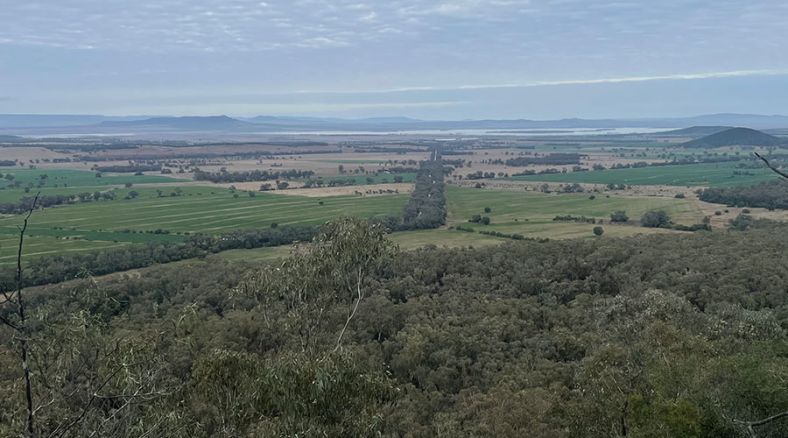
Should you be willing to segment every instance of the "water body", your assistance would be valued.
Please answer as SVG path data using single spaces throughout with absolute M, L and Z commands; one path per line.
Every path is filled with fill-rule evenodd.
M 250 134 L 269 135 L 292 135 L 303 136 L 307 135 L 340 136 L 362 135 L 379 136 L 437 135 L 474 136 L 564 136 L 571 135 L 580 136 L 597 135 L 648 134 L 669 131 L 679 128 L 573 128 L 571 129 L 458 129 L 436 130 L 413 130 L 391 131 L 282 131 L 256 132 Z

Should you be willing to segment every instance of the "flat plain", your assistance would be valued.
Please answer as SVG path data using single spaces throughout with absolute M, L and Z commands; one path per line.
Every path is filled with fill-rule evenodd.
M 231 143 L 181 146 L 141 145 L 104 149 L 79 145 L 71 151 L 60 143 L 50 148 L 38 146 L 3 148 L 18 165 L 0 168 L 0 173 L 14 176 L 0 179 L 0 203 L 13 203 L 39 192 L 43 195 L 67 195 L 112 191 L 115 199 L 65 204 L 34 212 L 24 250 L 27 257 L 71 253 L 149 242 L 179 242 L 194 233 L 218 234 L 239 229 L 267 228 L 273 225 L 320 224 L 345 214 L 363 217 L 400 216 L 411 192 L 418 162 L 429 157 L 430 139 L 357 136 L 303 138 L 304 144 Z M 710 215 L 715 229 L 724 228 L 737 211 L 705 205 L 693 193 L 697 188 L 752 184 L 773 179 L 773 174 L 748 158 L 749 152 L 732 148 L 707 151 L 685 150 L 668 143 L 621 138 L 507 138 L 455 139 L 444 158 L 454 168 L 447 180 L 447 225 L 437 229 L 394 233 L 391 238 L 405 250 L 430 245 L 453 247 L 493 245 L 509 240 L 512 234 L 530 238 L 594 238 L 592 230 L 598 223 L 552 220 L 557 216 L 587 217 L 603 223 L 604 238 L 676 231 L 640 227 L 637 220 L 648 210 L 665 210 L 676 223 L 691 225 Z M 216 184 L 192 179 L 197 168 L 208 172 L 305 169 L 324 182 L 324 187 L 302 188 L 305 178 L 285 179 L 290 187 L 283 190 L 259 191 L 264 184 L 276 187 L 278 179 Z M 14 261 L 20 215 L 0 216 L 0 265 Z M 510 157 L 541 156 L 555 153 L 576 153 L 582 156 L 579 166 L 542 164 L 517 167 L 505 163 Z M 136 163 L 160 164 L 173 170 L 171 175 L 95 172 L 92 166 L 122 166 Z M 266 260 L 286 254 L 288 247 L 229 251 L 221 257 Z M 734 154 L 743 161 L 666 165 L 669 160 L 690 158 L 702 161 L 730 158 Z M 609 223 L 611 212 L 624 209 L 632 220 L 624 225 Z M 648 167 L 579 171 L 575 168 L 607 167 L 648 163 Z M 582 183 L 584 193 L 559 193 L 565 184 Z M 556 167 L 560 173 L 508 176 L 528 170 L 537 172 Z M 490 217 L 489 225 L 468 222 L 475 215 Z M 624 190 L 608 190 L 607 184 L 630 186 Z M 544 183 L 549 183 L 551 193 L 541 193 Z M 475 179 L 479 171 L 495 176 Z M 687 199 L 673 198 L 680 193 Z

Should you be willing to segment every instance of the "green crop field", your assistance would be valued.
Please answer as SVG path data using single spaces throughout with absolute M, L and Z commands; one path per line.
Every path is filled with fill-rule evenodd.
M 67 254 L 86 251 L 116 247 L 128 244 L 123 242 L 99 241 L 91 241 L 79 239 L 64 239 L 47 236 L 35 236 L 26 236 L 24 247 L 23 258 L 28 258 L 46 255 Z M 17 235 L 7 234 L 0 234 L 0 265 L 15 263 L 18 249 L 18 231 Z
M 48 243 L 54 250 L 62 242 L 73 243 L 78 238 L 83 246 L 96 241 L 103 247 L 107 243 L 136 243 L 150 241 L 167 241 L 183 239 L 183 233 L 218 233 L 239 229 L 268 227 L 272 224 L 319 224 L 343 215 L 352 215 L 364 217 L 400 215 L 407 200 L 407 195 L 396 195 L 381 197 L 365 197 L 347 196 L 315 198 L 264 193 L 257 193 L 252 197 L 246 192 L 207 187 L 182 187 L 180 197 L 159 196 L 154 188 L 119 189 L 117 200 L 73 204 L 36 211 L 31 220 L 28 234 Z M 0 218 L 0 238 L 15 238 L 16 228 L 21 222 L 21 216 Z M 0 250 L 0 257 L 7 257 L 12 249 L 5 244 Z M 125 199 L 126 194 L 133 190 L 140 194 L 136 199 Z M 156 230 L 162 230 L 168 234 L 152 234 Z
M 268 227 L 272 224 L 318 224 L 343 215 L 354 215 L 368 217 L 401 214 L 408 197 L 404 195 L 377 197 L 344 196 L 316 198 L 265 193 L 254 194 L 215 187 L 181 187 L 179 196 L 167 196 L 174 188 L 161 189 L 165 196 L 160 197 L 156 188 L 117 189 L 117 200 L 73 204 L 36 211 L 32 218 L 25 253 L 28 257 L 63 252 L 73 252 L 145 242 L 177 241 L 194 232 L 219 233 L 237 229 Z M 607 220 L 612 211 L 625 210 L 634 220 L 650 209 L 664 209 L 678 222 L 688 224 L 700 222 L 701 214 L 690 200 L 654 197 L 598 197 L 592 201 L 586 194 L 550 194 L 447 187 L 449 226 L 461 225 L 480 231 L 491 231 L 535 237 L 565 238 L 572 237 L 590 237 L 593 225 L 584 223 L 553 222 L 555 215 L 588 216 Z M 505 238 L 448 229 L 395 233 L 391 238 L 406 250 L 431 244 L 439 246 L 480 246 L 505 242 Z M 12 263 L 14 259 L 17 225 L 22 221 L 20 216 L 0 218 L 0 264 Z M 634 225 L 616 226 L 605 224 L 606 236 L 619 236 L 666 231 L 643 228 Z M 277 257 L 285 252 L 262 249 L 260 253 L 232 252 L 226 257 L 265 259 Z M 489 225 L 470 224 L 466 221 L 475 214 L 488 215 L 493 222 Z M 124 199 L 131 190 L 140 194 L 136 199 Z M 491 213 L 484 213 L 485 206 L 491 208 Z
M 128 184 L 170 183 L 176 184 L 185 180 L 156 175 L 110 174 L 104 174 L 100 177 L 96 177 L 96 173 L 91 171 L 48 169 L 16 169 L 8 170 L 0 169 L 4 177 L 0 179 L 0 203 L 9 203 L 16 202 L 24 196 L 32 196 L 39 191 L 43 195 L 68 195 L 86 192 L 105 191 L 111 186 L 121 186 Z M 13 179 L 5 178 L 8 174 L 13 175 Z M 18 182 L 18 187 L 13 186 Z M 29 186 L 28 191 L 24 189 Z
M 20 169 L 6 170 L 0 170 L 3 175 L 14 175 L 13 181 L 19 181 L 23 186 L 29 183 L 37 184 L 43 180 L 43 187 L 78 187 L 120 185 L 127 183 L 171 183 L 181 181 L 170 177 L 155 175 L 111 174 L 107 173 L 97 178 L 97 173 L 92 171 L 53 169 Z M 0 180 L 0 186 L 10 186 L 12 182 L 4 178 Z
M 508 234 L 521 234 L 527 237 L 538 237 L 561 238 L 591 236 L 592 224 L 588 223 L 562 222 L 552 221 L 555 216 L 562 215 L 584 216 L 604 220 L 605 234 L 620 236 L 642 233 L 665 232 L 632 225 L 612 225 L 608 223 L 610 214 L 618 210 L 625 210 L 632 220 L 637 220 L 648 210 L 665 210 L 677 223 L 690 224 L 701 222 L 703 215 L 691 200 L 657 197 L 609 197 L 597 195 L 595 199 L 589 199 L 590 194 L 546 194 L 537 192 L 515 191 L 503 191 L 448 187 L 447 192 L 449 219 L 449 225 L 471 228 L 477 231 L 495 231 Z M 491 217 L 491 225 L 474 224 L 467 221 L 475 214 Z M 490 207 L 491 213 L 485 213 L 485 207 Z
M 610 184 L 646 185 L 703 186 L 710 186 L 715 187 L 741 185 L 750 185 L 773 179 L 777 177 L 767 169 L 762 168 L 746 169 L 740 169 L 736 167 L 737 163 L 705 163 L 703 164 L 659 166 L 653 166 L 641 168 L 613 169 L 598 171 L 575 172 L 556 174 L 517 176 L 510 179 L 525 181 Z M 736 171 L 749 174 L 735 175 Z

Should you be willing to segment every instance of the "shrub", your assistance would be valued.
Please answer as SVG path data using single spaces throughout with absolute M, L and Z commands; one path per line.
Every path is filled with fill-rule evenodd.
M 670 228 L 672 223 L 671 219 L 665 211 L 659 210 L 646 212 L 641 219 L 641 225 L 645 227 L 656 228 Z
M 620 223 L 626 222 L 630 219 L 629 218 L 624 210 L 619 210 L 611 214 L 611 222 Z

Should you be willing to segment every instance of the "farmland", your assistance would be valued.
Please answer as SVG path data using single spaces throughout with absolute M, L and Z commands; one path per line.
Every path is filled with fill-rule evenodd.
M 281 225 L 314 225 L 345 215 L 367 217 L 400 216 L 413 188 L 417 163 L 429 157 L 429 147 L 397 144 L 389 139 L 350 136 L 299 145 L 231 144 L 178 147 L 140 145 L 114 149 L 73 149 L 58 143 L 56 155 L 44 155 L 45 148 L 30 148 L 42 157 L 41 164 L 23 148 L 10 149 L 19 165 L 0 169 L 0 173 L 11 176 L 0 180 L 0 203 L 15 203 L 38 192 L 45 196 L 111 192 L 105 199 L 74 200 L 35 212 L 30 227 L 26 255 L 65 254 L 146 242 L 167 243 L 184 241 L 191 233 L 219 234 L 240 229 L 258 229 Z M 747 154 L 736 150 L 696 152 L 639 139 L 599 140 L 590 137 L 567 140 L 536 139 L 526 140 L 492 138 L 449 144 L 446 165 L 453 169 L 446 178 L 447 223 L 438 229 L 397 232 L 391 238 L 407 250 L 427 245 L 454 247 L 495 245 L 517 235 L 529 238 L 592 238 L 595 224 L 579 221 L 554 221 L 555 216 L 585 217 L 604 222 L 604 237 L 675 232 L 670 230 L 640 227 L 637 221 L 645 211 L 665 210 L 677 224 L 697 224 L 707 215 L 721 214 L 712 217 L 715 228 L 724 228 L 735 213 L 700 204 L 689 187 L 741 185 L 772 179 L 773 175 L 748 159 Z M 197 171 L 238 173 L 264 170 L 271 174 L 287 169 L 313 172 L 311 177 L 216 183 L 192 180 Z M 560 173 L 508 176 L 523 171 L 539 172 L 555 166 L 550 164 L 511 166 L 509 159 L 535 158 L 570 152 L 582 157 L 578 166 L 558 165 Z M 21 216 L 0 217 L 0 265 L 13 260 L 15 236 Z M 174 175 L 97 172 L 85 170 L 95 165 L 124 166 L 135 163 L 156 164 L 173 169 Z M 681 156 L 696 159 L 725 159 L 734 154 L 743 161 L 653 166 Z M 609 224 L 610 213 L 624 209 L 632 220 L 627 224 Z M 261 248 L 250 258 L 268 259 L 281 254 L 279 249 Z M 586 184 L 584 193 L 563 193 L 560 184 Z M 490 224 L 469 223 L 476 214 L 490 218 Z M 611 190 L 604 187 L 607 183 L 632 188 Z M 542 183 L 551 183 L 549 193 L 540 193 Z M 69 157 L 69 162 L 57 163 L 50 159 Z M 239 250 L 226 257 L 247 257 Z M 636 164 L 649 166 L 609 169 L 613 166 L 632 166 Z M 687 194 L 686 200 L 673 198 L 676 193 Z M 576 171 L 594 167 L 608 170 Z
M 26 253 L 31 256 L 56 253 L 61 249 L 67 252 L 75 252 L 133 243 L 178 241 L 193 233 L 217 234 L 238 229 L 265 228 L 273 225 L 319 224 L 343 215 L 353 215 L 367 217 L 400 215 L 408 195 L 313 197 L 247 192 L 216 187 L 184 187 L 116 189 L 117 199 L 60 206 L 37 211 L 31 222 Z M 652 197 L 600 197 L 591 201 L 587 195 L 573 194 L 551 195 L 533 192 L 496 191 L 451 187 L 447 190 L 449 226 L 472 226 L 466 222 L 473 214 L 484 213 L 484 207 L 491 207 L 492 225 L 474 227 L 481 231 L 523 234 L 527 237 L 543 237 L 562 238 L 591 236 L 592 225 L 552 221 L 554 216 L 567 214 L 605 219 L 615 210 L 626 210 L 634 219 L 649 209 L 666 209 L 677 222 L 689 224 L 700 220 L 701 214 L 689 201 Z M 440 229 L 397 233 L 393 239 L 407 249 L 431 244 L 446 246 L 488 245 L 506 241 L 499 237 L 453 230 Z M 21 216 L 0 218 L 0 235 L 4 239 L 0 248 L 0 263 L 12 263 L 15 249 L 13 244 Z M 606 228 L 609 235 L 628 235 L 654 231 L 634 226 L 611 226 Z M 132 190 L 139 194 L 135 199 L 125 199 Z
M 23 187 L 29 184 L 37 185 L 41 183 L 42 187 L 50 188 L 59 187 L 97 187 L 117 185 L 123 185 L 127 183 L 172 183 L 180 180 L 159 175 L 103 174 L 96 172 L 76 170 L 54 169 L 15 169 L 0 169 L 0 173 L 4 175 L 13 175 L 13 181 L 18 182 Z M 10 188 L 12 181 L 7 180 L 0 183 L 0 187 Z
M 43 195 L 69 195 L 86 192 L 103 191 L 116 186 L 125 186 L 126 184 L 177 183 L 185 180 L 155 175 L 136 175 L 126 174 L 122 175 L 104 174 L 98 178 L 96 172 L 59 169 L 0 169 L 5 178 L 0 178 L 0 203 L 7 202 L 15 202 L 24 196 L 31 196 L 39 191 Z
M 178 240 L 185 234 L 198 232 L 216 234 L 232 230 L 299 224 L 303 225 L 318 224 L 343 215 L 355 215 L 365 217 L 400 215 L 408 195 L 393 195 L 382 197 L 337 196 L 320 199 L 307 197 L 236 191 L 221 188 L 199 187 L 185 187 L 167 190 L 166 195 L 173 191 L 178 196 L 159 196 L 159 189 L 147 188 L 133 189 L 139 195 L 133 199 L 126 199 L 130 189 L 118 189 L 116 200 L 82 203 L 45 209 L 35 212 L 28 233 L 50 247 L 66 242 L 71 248 L 75 239 L 81 240 L 79 248 L 90 247 L 88 241 L 96 242 L 98 247 L 117 242 L 137 243 L 147 241 Z M 0 236 L 11 238 L 17 231 L 16 226 L 22 221 L 20 216 L 0 218 Z M 0 255 L 6 262 L 13 251 L 12 246 L 3 244 Z
M 522 192 L 451 188 L 448 191 L 449 221 L 451 225 L 471 228 L 477 231 L 495 231 L 507 234 L 519 234 L 529 237 L 567 238 L 572 237 L 591 237 L 592 224 L 554 221 L 555 217 L 561 215 L 583 216 L 603 220 L 607 223 L 612 212 L 623 209 L 633 219 L 637 220 L 645 212 L 651 210 L 664 210 L 678 223 L 686 224 L 699 223 L 704 215 L 692 201 L 659 197 L 611 197 L 601 196 L 592 198 L 587 194 L 546 194 L 534 192 Z M 619 236 L 664 231 L 627 225 L 605 225 L 606 234 Z M 473 224 L 467 221 L 474 215 L 489 216 L 492 222 L 488 225 Z M 485 207 L 491 211 L 485 213 Z
M 637 168 L 612 169 L 597 171 L 574 172 L 551 174 L 519 176 L 512 177 L 513 180 L 575 183 L 612 184 L 643 185 L 705 186 L 717 187 L 739 185 L 750 185 L 776 178 L 774 174 L 763 168 L 741 169 L 737 168 L 737 163 L 703 163 L 701 164 L 657 166 Z
M 92 241 L 73 239 L 63 239 L 50 236 L 46 236 L 36 235 L 25 238 L 24 257 L 38 257 L 48 255 L 63 255 L 81 252 L 118 247 L 127 244 L 122 242 Z M 0 265 L 6 265 L 15 263 L 16 259 L 18 240 L 18 234 L 0 234 Z

